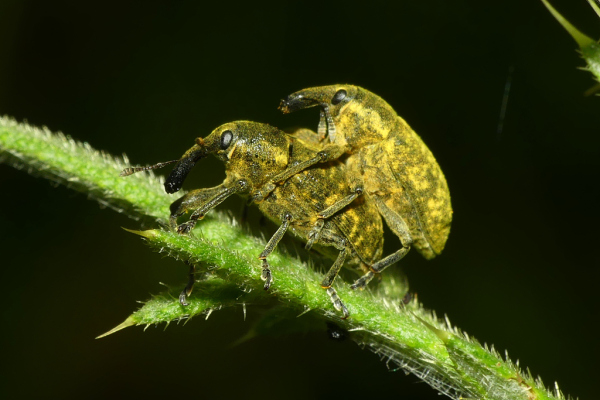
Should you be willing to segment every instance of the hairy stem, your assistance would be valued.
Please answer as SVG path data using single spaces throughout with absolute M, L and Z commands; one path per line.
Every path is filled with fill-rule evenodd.
M 321 275 L 290 255 L 274 252 L 270 260 L 275 278 L 273 286 L 268 292 L 262 291 L 261 265 L 257 258 L 265 245 L 264 241 L 248 235 L 242 228 L 217 212 L 200 223 L 192 236 L 185 236 L 159 229 L 132 232 L 142 236 L 153 249 L 181 260 L 192 262 L 207 271 L 196 287 L 186 307 L 180 305 L 177 297 L 180 290 L 155 296 L 118 326 L 103 336 L 132 325 L 166 323 L 209 313 L 224 307 L 263 301 L 276 297 L 283 305 L 298 314 L 310 312 L 317 317 L 333 322 L 350 333 L 352 339 L 421 378 L 437 390 L 453 398 L 510 399 L 538 399 L 565 398 L 557 388 L 551 392 L 544 387 L 541 381 L 522 371 L 507 358 L 503 358 L 492 348 L 484 347 L 445 320 L 439 319 L 415 300 L 405 305 L 402 298 L 406 289 L 389 274 L 377 290 L 354 291 L 344 282 L 338 282 L 336 289 L 349 308 L 350 318 L 343 320 L 333 308 L 326 292 L 318 286 Z M 39 176 L 59 182 L 89 195 L 98 201 L 135 218 L 148 217 L 156 221 L 167 215 L 169 205 L 175 198 L 164 193 L 161 180 L 149 172 L 125 178 L 119 176 L 120 171 L 129 166 L 126 159 L 118 159 L 64 136 L 16 122 L 5 117 L 0 119 L 0 160 Z

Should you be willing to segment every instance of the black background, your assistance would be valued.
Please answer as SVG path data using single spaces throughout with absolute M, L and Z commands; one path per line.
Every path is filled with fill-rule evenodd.
M 0 113 L 65 133 L 114 154 L 127 153 L 134 163 L 145 164 L 177 158 L 199 137 L 225 122 L 244 118 L 280 126 L 303 125 L 316 128 L 317 110 L 283 116 L 276 109 L 280 98 L 301 88 L 343 82 L 361 85 L 382 96 L 419 132 L 436 156 L 449 181 L 455 211 L 452 232 L 443 255 L 427 263 L 414 251 L 401 264 L 420 300 L 481 341 L 491 343 L 552 385 L 555 380 L 565 392 L 583 399 L 596 395 L 597 346 L 598 189 L 600 98 L 581 96 L 594 82 L 590 74 L 576 69 L 583 65 L 573 41 L 538 1 L 510 0 L 495 2 L 463 0 L 336 2 L 206 2 L 6 1 L 0 2 Z M 439 399 L 434 389 L 401 372 L 389 372 L 376 356 L 349 342 L 331 342 L 323 332 L 260 338 L 232 347 L 263 311 L 249 306 L 245 323 L 241 308 L 214 313 L 207 321 L 197 317 L 185 326 L 131 328 L 99 341 L 93 338 L 122 321 L 143 300 L 164 289 L 159 283 L 183 284 L 187 267 L 149 251 L 139 239 L 119 228 L 140 225 L 63 187 L 58 187 L 0 164 L 1 205 L 2 363 L 0 394 L 18 398 L 222 397 L 267 398 L 274 395 L 295 399 L 359 396 Z M 600 21 L 584 0 L 554 0 L 555 6 L 590 37 L 600 37 Z M 194 171 L 186 187 L 216 185 L 223 177 L 222 166 Z M 512 83 L 504 120 L 499 119 L 505 85 L 512 67 Z M 386 250 L 392 251 L 398 243 L 391 237 Z M 221 206 L 239 212 L 235 201 Z

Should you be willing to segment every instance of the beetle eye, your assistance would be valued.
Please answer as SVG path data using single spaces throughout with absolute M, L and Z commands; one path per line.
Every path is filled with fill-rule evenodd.
M 224 150 L 228 148 L 233 138 L 233 133 L 229 130 L 227 130 L 222 133 L 221 137 L 220 146 L 222 150 Z
M 336 92 L 331 101 L 332 104 L 335 105 L 339 104 L 340 102 L 346 98 L 347 94 L 347 92 L 343 89 L 341 89 Z

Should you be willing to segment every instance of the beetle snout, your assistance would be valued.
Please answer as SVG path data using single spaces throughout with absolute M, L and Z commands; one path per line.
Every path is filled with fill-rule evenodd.
M 278 108 L 280 110 L 285 114 L 293 112 L 298 110 L 315 106 L 320 105 L 319 101 L 313 98 L 307 97 L 301 93 L 295 93 L 290 95 L 285 99 L 281 100 L 280 104 Z
M 185 153 L 177 163 L 169 175 L 164 184 L 165 190 L 168 194 L 174 193 L 180 190 L 184 181 L 191 170 L 200 159 L 206 157 L 207 153 L 206 147 L 197 145 L 196 145 Z

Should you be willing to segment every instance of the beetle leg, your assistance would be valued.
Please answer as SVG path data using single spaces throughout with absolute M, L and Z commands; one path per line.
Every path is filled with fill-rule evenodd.
M 381 260 L 380 260 L 371 266 L 369 271 L 357 280 L 355 282 L 351 287 L 353 289 L 363 289 L 372 279 L 375 275 L 381 273 L 384 269 L 400 260 L 407 254 L 410 249 L 410 245 L 405 247 L 404 244 L 402 248 Z
M 364 289 L 368 283 L 372 280 L 375 275 L 374 271 L 369 271 L 366 273 L 354 282 L 351 286 L 352 289 Z
M 391 209 L 386 205 L 384 201 L 377 196 L 370 197 L 373 199 L 380 213 L 383 217 L 389 227 L 396 236 L 398 236 L 402 243 L 403 247 L 410 248 L 413 242 L 408 225 L 400 215 Z
M 259 203 L 265 199 L 276 187 L 276 186 L 273 182 L 269 182 L 265 184 L 264 184 L 260 190 L 257 190 L 250 195 L 250 202 Z
M 318 219 L 314 226 L 311 230 L 308 235 L 309 240 L 308 240 L 306 245 L 306 249 L 310 249 L 316 240 L 317 242 L 319 238 L 321 230 L 323 229 L 324 224 L 324 220 L 329 218 L 352 203 L 355 199 L 363 194 L 363 190 L 362 187 L 358 187 L 352 191 L 353 193 L 322 211 L 318 213 L 317 217 Z
M 327 294 L 329 295 L 332 302 L 336 310 L 342 312 L 343 316 L 342 315 L 342 319 L 347 319 L 349 316 L 349 312 L 347 308 L 341 300 L 337 293 L 337 291 L 332 287 L 330 287 L 326 289 Z
M 332 286 L 334 281 L 338 275 L 344 263 L 348 249 L 348 240 L 337 235 L 334 236 L 325 234 L 326 237 L 323 243 L 330 243 L 340 251 L 340 252 L 334 263 L 329 270 L 321 283 L 321 287 L 325 289 L 331 300 L 336 310 L 342 312 L 344 319 L 348 318 L 349 314 L 348 310 L 338 295 L 336 290 Z
M 322 211 L 318 213 L 318 219 L 327 219 L 353 202 L 357 198 L 363 194 L 363 190 L 362 187 L 357 187 L 359 188 L 354 189 L 352 194 L 348 195 L 348 196 Z
M 240 211 L 239 215 L 240 223 L 243 225 L 247 222 L 249 207 L 251 203 L 251 199 L 247 199 L 243 204 Z
M 341 239 L 342 247 L 339 254 L 331 268 L 329 270 L 321 283 L 321 288 L 327 289 L 331 287 L 335 279 L 339 273 L 344 262 L 346 257 L 347 249 L 346 239 Z
M 223 190 L 223 184 L 212 188 L 203 188 L 191 191 L 173 202 L 170 206 L 171 215 L 170 216 L 170 221 L 172 228 L 175 228 L 176 218 L 191 210 L 195 210 L 203 204 L 207 202 Z
M 262 201 L 265 198 L 276 188 L 276 183 L 283 182 L 295 175 L 303 171 L 316 164 L 329 162 L 337 159 L 350 150 L 350 146 L 341 146 L 334 144 L 326 146 L 312 158 L 296 164 L 288 168 L 283 172 L 273 177 L 271 181 L 264 184 L 261 189 L 252 194 L 253 201 L 258 202 Z
M 271 238 L 262 253 L 260 254 L 259 259 L 263 261 L 261 279 L 265 282 L 264 286 L 264 290 L 268 290 L 272 283 L 272 274 L 267 259 L 268 255 L 270 255 L 281 239 L 289 227 L 290 223 L 293 218 L 291 214 L 286 213 L 283 218 L 283 222 L 282 224 Z
M 354 289 L 363 289 L 374 276 L 376 274 L 380 273 L 386 268 L 402 259 L 409 251 L 413 242 L 408 226 L 404 220 L 395 212 L 385 205 L 385 203 L 377 196 L 372 196 L 381 214 L 384 218 L 387 224 L 394 234 L 398 236 L 401 242 L 402 246 L 399 250 L 372 265 L 369 271 L 356 281 L 351 287 Z
M 185 299 L 190 296 L 192 292 L 195 282 L 195 265 L 189 261 L 184 262 L 189 266 L 189 278 L 187 284 L 179 296 L 179 301 L 182 306 L 187 306 L 189 305 Z
M 230 196 L 236 193 L 246 190 L 247 184 L 243 179 L 233 184 L 223 184 L 213 188 L 196 190 L 187 194 L 180 199 L 174 202 L 171 206 L 170 226 L 174 228 L 176 224 L 177 217 L 194 208 L 195 210 L 190 217 L 190 220 L 176 227 L 177 233 L 184 234 L 189 233 L 193 228 L 198 220 L 203 218 L 209 211 L 221 203 Z
M 253 201 L 258 203 L 268 196 L 276 187 L 275 183 L 282 182 L 310 167 L 320 162 L 321 162 L 322 157 L 319 152 L 316 156 L 303 162 L 297 164 L 287 169 L 283 172 L 277 175 L 273 178 L 271 182 L 266 183 L 261 189 L 253 193 L 252 197 Z
M 318 242 L 321 236 L 321 232 L 324 226 L 325 220 L 323 219 L 317 219 L 313 227 L 309 232 L 307 236 L 308 239 L 306 244 L 305 247 L 307 250 L 310 250 L 315 242 Z

